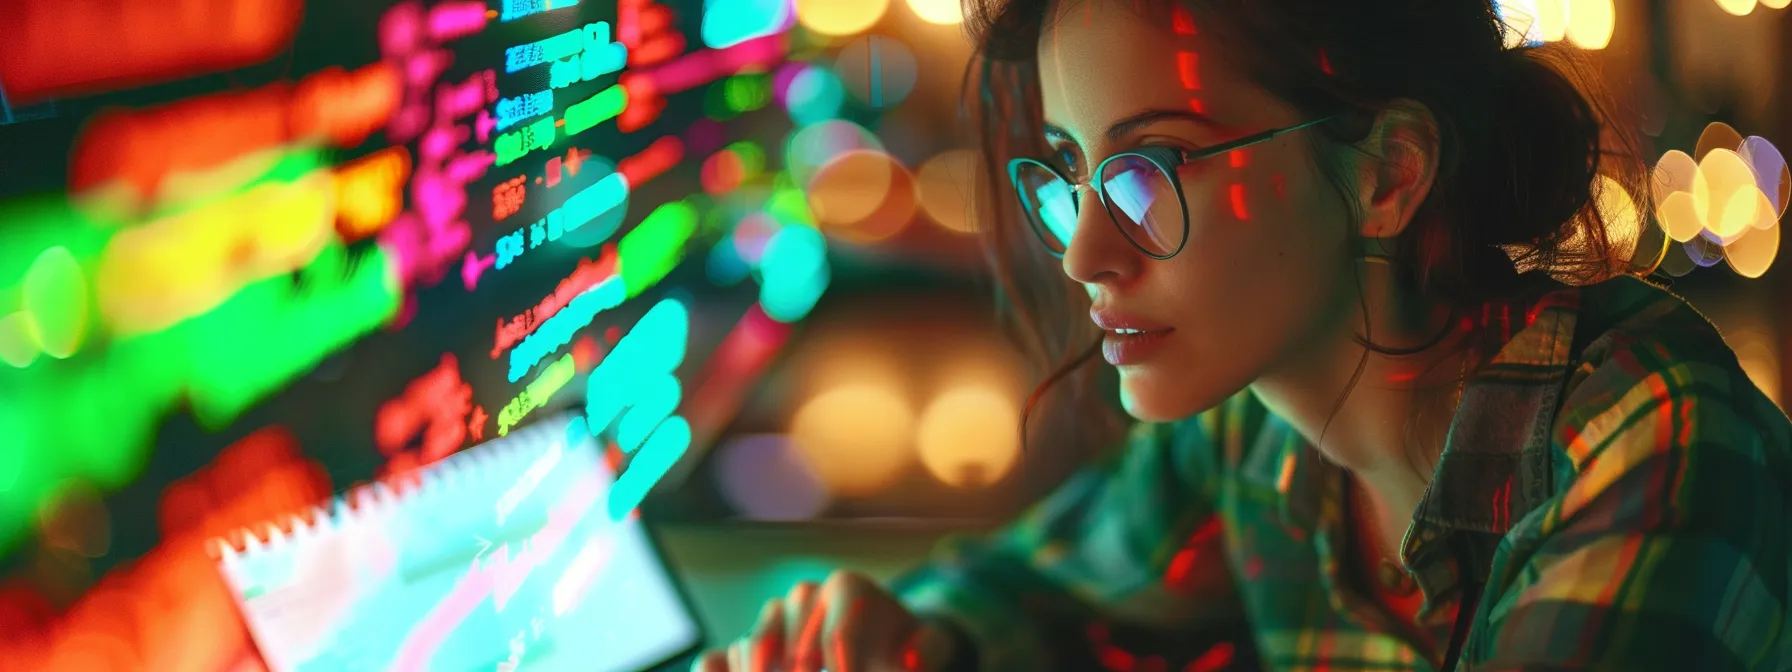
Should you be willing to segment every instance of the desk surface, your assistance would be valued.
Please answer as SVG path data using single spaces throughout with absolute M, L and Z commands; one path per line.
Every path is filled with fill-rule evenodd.
M 662 525 L 654 528 L 670 560 L 690 591 L 712 641 L 727 641 L 741 635 L 751 626 L 765 600 L 785 594 L 797 581 L 822 579 L 835 569 L 852 569 L 885 581 L 922 561 L 938 539 L 947 534 L 974 529 L 876 523 L 770 526 L 741 523 L 703 526 Z

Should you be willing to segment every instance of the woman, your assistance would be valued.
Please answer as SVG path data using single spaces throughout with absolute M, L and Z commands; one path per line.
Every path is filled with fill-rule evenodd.
M 1011 279 L 1007 296 L 1042 354 L 1069 354 L 1066 375 L 1098 351 L 1118 372 L 1121 406 L 1141 423 L 1108 461 L 1075 477 L 1002 534 L 953 547 L 890 592 L 857 575 L 840 574 L 767 605 L 753 633 L 697 662 L 700 670 L 1080 669 L 1060 652 L 1089 645 L 1088 623 L 1132 624 L 1206 643 L 1199 633 L 1243 624 L 1262 667 L 1279 670 L 1792 670 L 1787 520 L 1792 426 L 1746 377 L 1715 329 L 1676 297 L 1622 272 L 1631 247 L 1591 204 L 1605 175 L 1649 203 L 1644 169 L 1589 99 L 1535 49 L 1504 49 L 1500 19 L 1487 0 L 986 0 L 972 12 L 985 151 L 1009 192 L 989 234 L 998 270 Z M 1223 646 L 1177 659 L 1102 658 L 1112 669 L 1218 669 L 1229 655 Z

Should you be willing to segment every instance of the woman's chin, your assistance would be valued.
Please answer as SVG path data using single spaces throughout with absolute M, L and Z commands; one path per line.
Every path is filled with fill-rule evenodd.
M 1175 422 L 1192 417 L 1219 404 L 1229 395 L 1205 393 L 1185 377 L 1166 376 L 1158 372 L 1128 367 L 1121 370 L 1120 393 L 1122 407 L 1129 416 L 1144 422 Z

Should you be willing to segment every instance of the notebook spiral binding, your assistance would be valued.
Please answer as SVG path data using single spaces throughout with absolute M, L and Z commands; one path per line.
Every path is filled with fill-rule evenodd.
M 483 443 L 451 455 L 391 482 L 373 482 L 348 489 L 320 503 L 261 524 L 240 528 L 241 544 L 233 543 L 230 537 L 213 537 L 204 544 L 211 559 L 225 567 L 234 567 L 246 557 L 331 535 L 360 522 L 395 514 L 402 508 L 421 505 L 453 494 L 472 479 L 475 473 L 526 468 L 538 454 L 547 450 L 556 434 L 566 429 L 567 414 L 532 423 L 512 431 L 506 436 Z

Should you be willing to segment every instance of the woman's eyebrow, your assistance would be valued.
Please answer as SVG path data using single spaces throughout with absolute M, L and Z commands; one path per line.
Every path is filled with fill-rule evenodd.
M 1187 110 L 1151 109 L 1132 114 L 1112 124 L 1105 134 L 1110 141 L 1117 141 L 1132 133 L 1156 123 L 1168 121 L 1190 121 L 1215 130 L 1222 128 L 1221 124 L 1206 115 Z
M 1125 117 L 1111 125 L 1105 133 L 1108 141 L 1117 141 L 1130 134 L 1154 124 L 1169 121 L 1190 121 L 1214 130 L 1222 129 L 1224 125 L 1205 115 L 1188 110 L 1148 109 Z M 1044 123 L 1042 133 L 1049 139 L 1076 142 L 1071 133 L 1056 124 Z

